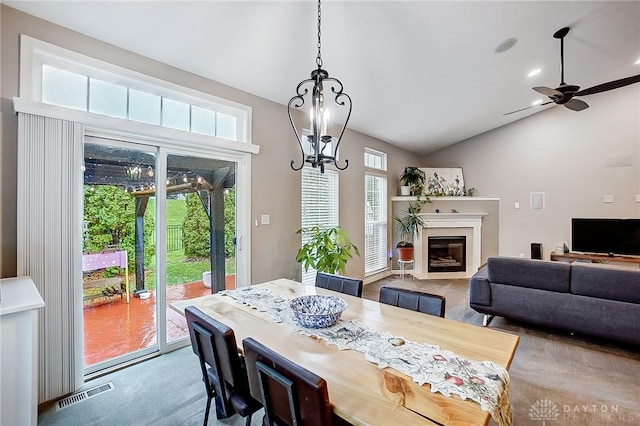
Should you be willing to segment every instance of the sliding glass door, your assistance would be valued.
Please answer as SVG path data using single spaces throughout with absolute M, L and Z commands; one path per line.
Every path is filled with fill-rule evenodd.
M 157 148 L 113 141 L 97 141 L 85 143 L 84 149 L 83 284 L 84 365 L 87 372 L 93 372 L 117 363 L 158 350 L 157 328 L 155 322 L 156 300 L 152 295 L 156 286 L 154 256 L 156 249 L 154 238 L 154 228 L 156 221 L 155 209 L 151 207 L 155 202 L 155 177 Z M 141 290 L 146 290 L 147 298 L 140 297 Z
M 169 308 L 172 302 L 198 297 L 218 291 L 235 288 L 236 254 L 235 246 L 236 232 L 236 163 L 213 158 L 191 155 L 167 154 L 165 188 L 166 270 L 164 275 L 166 284 L 166 303 Z M 188 335 L 186 322 L 180 313 L 168 308 L 166 320 L 166 339 L 169 344 Z
M 164 351 L 188 344 L 188 331 L 183 316 L 171 308 L 172 302 L 201 296 L 236 286 L 236 277 L 248 283 L 248 264 L 246 250 L 237 256 L 237 243 L 247 228 L 246 198 L 236 197 L 245 193 L 246 181 L 238 177 L 238 169 L 246 171 L 246 162 L 240 157 L 216 155 L 211 153 L 175 151 L 163 146 L 88 137 L 84 146 L 83 322 L 84 328 L 84 365 L 86 375 L 157 351 Z M 237 221 L 244 217 L 244 227 Z

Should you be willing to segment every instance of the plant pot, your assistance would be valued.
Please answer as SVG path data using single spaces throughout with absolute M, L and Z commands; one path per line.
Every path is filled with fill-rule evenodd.
M 211 271 L 207 271 L 202 273 L 202 279 L 205 287 L 207 288 L 211 288 Z
M 409 186 L 401 186 L 400 188 L 400 192 L 402 196 L 409 196 L 411 192 L 410 189 L 412 188 Z
M 414 247 L 397 247 L 398 260 L 404 261 L 408 261 L 413 260 Z

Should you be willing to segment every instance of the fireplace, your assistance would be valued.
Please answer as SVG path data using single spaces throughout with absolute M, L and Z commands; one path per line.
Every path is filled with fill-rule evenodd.
M 414 241 L 414 276 L 419 279 L 447 279 L 470 278 L 480 267 L 482 258 L 481 254 L 482 240 L 481 235 L 482 219 L 488 213 L 423 213 L 419 214 L 425 219 L 424 226 L 421 230 L 420 235 Z M 443 237 L 466 236 L 465 260 L 466 270 L 455 272 L 428 272 L 429 257 L 428 242 L 429 237 Z
M 466 236 L 429 236 L 427 245 L 428 263 L 428 272 L 466 272 Z

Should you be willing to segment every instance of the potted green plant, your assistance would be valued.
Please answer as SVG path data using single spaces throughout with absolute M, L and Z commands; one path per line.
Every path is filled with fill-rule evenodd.
M 324 229 L 315 226 L 313 227 L 300 229 L 295 233 L 301 235 L 305 234 L 311 236 L 311 239 L 300 248 L 296 257 L 296 261 L 302 264 L 306 272 L 310 267 L 320 272 L 335 273 L 339 272 L 342 274 L 346 274 L 346 264 L 349 259 L 353 257 L 353 253 L 360 257 L 359 249 L 351 242 L 347 233 L 341 227 L 332 227 Z
M 400 180 L 403 186 L 408 186 L 410 189 L 410 194 L 416 196 L 420 195 L 423 192 L 426 180 L 426 176 L 424 172 L 418 167 L 406 167 L 400 177 Z
M 407 261 L 413 259 L 413 252 L 414 248 L 413 243 L 414 239 L 418 237 L 421 229 L 425 226 L 424 218 L 419 215 L 421 209 L 424 204 L 431 202 L 428 198 L 423 200 L 419 196 L 417 201 L 409 202 L 404 216 L 394 215 L 392 219 L 396 233 L 400 240 L 396 246 L 399 261 L 400 260 Z

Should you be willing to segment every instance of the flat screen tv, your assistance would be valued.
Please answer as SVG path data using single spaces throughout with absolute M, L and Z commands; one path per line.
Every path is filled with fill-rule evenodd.
M 640 255 L 640 219 L 615 219 L 593 218 L 572 218 L 572 251 L 578 252 L 614 255 Z

